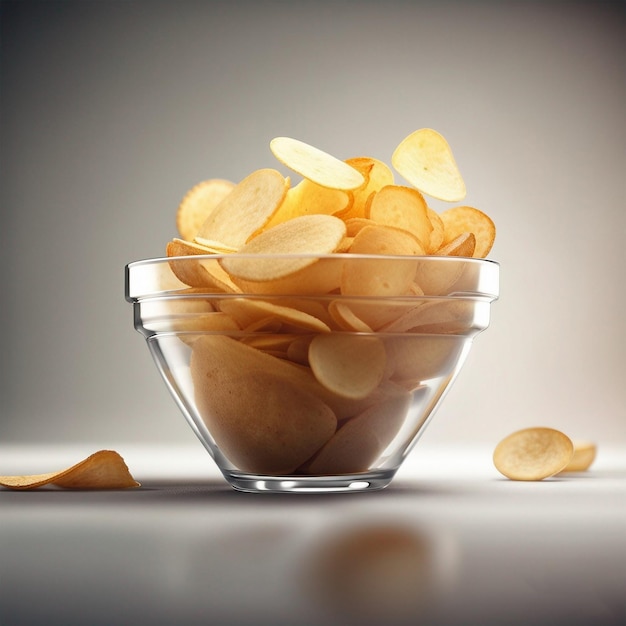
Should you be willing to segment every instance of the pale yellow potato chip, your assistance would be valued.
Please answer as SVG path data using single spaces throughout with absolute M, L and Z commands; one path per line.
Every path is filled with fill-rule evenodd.
M 552 476 L 562 471 L 570 461 L 574 452 L 574 446 L 569 437 L 556 429 L 543 427 L 533 427 L 516 431 L 499 442 L 496 447 L 493 454 L 493 461 L 496 468 L 501 474 L 513 480 L 538 481 Z
M 225 248 L 239 250 L 252 237 L 263 229 L 283 202 L 290 184 L 289 179 L 282 176 L 277 170 L 267 168 L 257 170 L 249 175 L 234 187 L 232 191 L 215 207 L 196 234 L 196 238 L 205 239 L 221 243 Z
M 355 263 L 346 262 L 341 283 L 341 291 L 342 295 L 377 296 L 389 296 L 406 295 L 413 281 L 418 259 L 410 258 L 362 259 Z M 355 254 L 404 256 L 411 257 L 424 254 L 424 250 L 416 237 L 406 231 L 389 226 L 377 225 L 363 227 L 355 237 L 349 252 Z
M 596 457 L 597 452 L 597 448 L 596 444 L 590 441 L 585 441 L 573 440 L 574 451 L 572 457 L 567 465 L 561 472 L 583 472 L 589 469 Z
M 235 187 L 235 183 L 222 179 L 210 179 L 198 183 L 187 192 L 181 201 L 176 214 L 176 227 L 181 238 L 189 241 L 193 240 L 204 222 L 215 208 Z
M 370 333 L 374 330 L 355 314 L 350 305 L 342 301 L 334 300 L 329 303 L 329 312 L 335 322 L 340 329 L 357 332 Z
M 422 195 L 418 190 L 396 185 L 389 185 L 384 187 L 371 197 L 366 210 L 366 217 L 381 225 L 392 226 L 407 231 L 415 236 L 419 241 L 424 251 L 428 250 L 433 225 L 428 214 L 428 207 Z
M 449 261 L 437 263 L 430 262 L 427 258 L 417 264 L 415 276 L 415 281 L 421 289 L 423 295 L 448 295 L 454 286 L 463 274 L 466 264 L 462 261 Z
M 324 475 L 343 474 L 365 472 L 380 456 L 401 429 L 411 405 L 411 394 L 397 385 L 388 385 L 385 389 L 391 389 L 381 401 L 358 416 L 351 419 L 341 426 L 335 434 L 303 469 L 305 473 Z
M 241 328 L 249 328 L 252 323 L 267 319 L 274 320 L 280 324 L 317 332 L 327 332 L 331 329 L 321 320 L 309 314 L 294 308 L 278 305 L 271 302 L 246 298 L 229 298 L 221 300 L 219 304 L 220 310 L 233 318 Z
M 209 292 L 237 293 L 242 290 L 235 284 L 221 267 L 216 259 L 208 259 L 201 256 L 207 254 L 206 249 L 198 243 L 185 241 L 176 238 L 167 243 L 166 254 L 169 259 L 169 267 L 178 279 L 191 287 L 204 289 Z M 176 257 L 190 257 L 182 259 Z M 200 258 L 192 258 L 197 256 Z
M 369 396 L 381 382 L 386 368 L 386 355 L 384 344 L 377 337 L 336 333 L 318 334 L 309 345 L 309 362 L 316 379 L 326 388 L 341 396 L 354 399 L 360 399 Z
M 443 211 L 440 215 L 443 222 L 445 231 L 444 244 L 449 243 L 464 233 L 472 233 L 475 237 L 476 242 L 473 256 L 476 258 L 482 258 L 486 257 L 493 245 L 496 233 L 495 225 L 491 218 L 478 209 L 467 206 L 459 206 Z
M 460 299 L 435 299 L 420 303 L 407 310 L 402 316 L 379 329 L 385 332 L 403 333 L 407 332 L 441 334 L 459 334 L 471 331 L 474 326 L 474 302 Z
M 449 145 L 441 134 L 431 129 L 425 128 L 416 131 L 407 136 L 397 147 L 392 156 L 392 164 L 396 171 L 415 187 L 423 193 L 440 200 L 453 202 L 462 200 L 466 194 L 465 184 L 459 170 Z
M 415 388 L 425 381 L 438 377 L 443 372 L 450 372 L 452 366 L 457 360 L 467 340 L 463 337 L 452 335 L 406 335 L 387 338 L 386 344 L 388 359 L 392 368 L 390 376 L 391 380 L 403 385 L 410 384 L 410 388 Z
M 222 261 L 222 266 L 231 276 L 248 281 L 267 282 L 283 278 L 299 271 L 308 266 L 317 263 L 319 255 L 326 255 L 334 252 L 345 236 L 346 228 L 341 219 L 327 215 L 308 215 L 292 219 L 276 226 L 262 233 L 240 249 L 240 255 L 255 255 L 249 258 L 235 257 L 225 257 Z M 263 255 L 295 255 L 290 258 L 279 258 Z
M 363 176 L 358 170 L 330 154 L 299 140 L 288 137 L 276 137 L 270 143 L 270 149 L 274 155 L 282 164 L 306 178 L 319 185 L 333 189 L 348 190 L 356 189 L 364 184 L 365 180 Z
M 51 485 L 67 489 L 120 489 L 140 486 L 130 473 L 126 464 L 123 459 L 116 451 L 102 450 L 91 455 L 82 461 L 64 470 L 50 473 L 32 475 L 0 476 L 0 486 L 16 490 L 28 490 L 47 485 Z

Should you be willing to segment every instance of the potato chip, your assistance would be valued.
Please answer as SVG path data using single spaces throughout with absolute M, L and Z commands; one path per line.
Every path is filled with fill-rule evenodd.
M 91 455 L 82 461 L 67 469 L 56 472 L 32 475 L 0 476 L 0 486 L 16 490 L 28 490 L 47 485 L 51 485 L 67 489 L 120 489 L 141 486 L 130 473 L 126 464 L 123 459 L 116 451 L 102 450 Z
M 417 264 L 417 258 L 378 259 L 362 260 L 358 263 L 346 263 L 340 288 L 343 295 L 384 296 L 406 295 L 413 281 Z M 403 230 L 391 226 L 377 225 L 363 227 L 355 237 L 349 252 L 356 254 L 405 256 L 412 257 L 425 253 L 422 246 L 415 236 Z
M 193 347 L 190 365 L 197 407 L 222 453 L 241 470 L 258 473 L 290 473 L 317 451 L 335 433 L 337 420 L 332 410 L 315 394 L 308 392 L 297 367 L 260 351 L 223 336 L 206 335 L 198 338 Z
M 449 365 L 457 360 L 461 351 L 466 344 L 465 338 L 452 335 L 417 335 L 411 336 L 391 337 L 386 342 L 388 359 L 392 366 L 391 380 L 404 385 L 409 383 L 411 388 L 415 388 L 420 384 L 439 375 L 443 371 L 450 371 Z
M 270 143 L 270 149 L 274 155 L 282 164 L 306 178 L 319 185 L 333 189 L 348 190 L 356 189 L 364 184 L 365 180 L 363 176 L 358 170 L 339 159 L 315 147 L 301 141 L 288 137 L 276 137 Z
M 348 420 L 324 446 L 311 462 L 306 464 L 303 469 L 305 473 L 326 475 L 364 472 L 374 463 L 400 430 L 411 404 L 411 394 L 398 386 L 389 385 L 394 391 L 389 393 L 381 402 L 371 407 L 358 416 Z
M 193 288 L 202 288 L 210 292 L 238 293 L 240 289 L 231 279 L 227 273 L 222 269 L 217 260 L 202 258 L 195 259 L 192 257 L 207 254 L 206 249 L 198 243 L 184 241 L 176 238 L 167 243 L 166 252 L 167 257 L 172 259 L 169 263 L 170 268 L 179 280 Z M 183 259 L 176 259 L 172 257 L 190 257 Z
M 304 178 L 300 183 L 289 189 L 283 202 L 274 215 L 264 228 L 266 230 L 278 224 L 303 215 L 321 214 L 332 215 L 348 210 L 352 202 L 352 196 L 346 191 L 324 187 Z
M 595 459 L 597 452 L 597 448 L 596 444 L 590 441 L 582 441 L 574 440 L 573 442 L 574 450 L 572 458 L 562 472 L 583 472 L 589 469 Z
M 354 157 L 346 160 L 346 163 L 358 170 L 364 177 L 365 183 L 351 192 L 352 196 L 352 201 L 349 208 L 336 215 L 345 220 L 353 218 L 359 218 L 365 216 L 365 208 L 369 199 L 372 194 L 377 192 L 385 186 L 394 184 L 394 176 L 392 170 L 383 162 L 377 159 L 369 157 Z
M 215 208 L 232 190 L 236 186 L 233 182 L 221 179 L 209 179 L 197 184 L 186 193 L 179 206 L 176 215 L 176 227 L 182 239 L 190 241 L 194 238 L 207 218 Z
M 415 187 L 423 193 L 440 200 L 453 202 L 462 200 L 466 194 L 465 184 L 459 171 L 451 150 L 447 142 L 443 136 L 434 130 L 426 128 L 415 131 L 405 138 L 397 147 L 392 156 L 392 164 L 396 171 Z
M 373 332 L 373 329 L 355 314 L 351 307 L 347 303 L 337 300 L 332 300 L 329 305 L 329 312 L 335 322 L 341 329 L 349 331 L 369 333 Z
M 317 335 L 311 342 L 309 350 L 309 362 L 314 375 L 323 386 L 341 396 L 356 399 L 364 398 L 371 394 L 381 381 L 386 367 L 386 352 L 383 343 L 376 337 L 335 333 Z
M 455 256 L 472 258 L 476 247 L 476 239 L 473 233 L 463 233 L 437 250 L 436 255 L 439 256 Z
M 249 258 L 223 258 L 222 265 L 231 276 L 248 281 L 265 282 L 276 280 L 297 272 L 319 260 L 317 256 L 333 253 L 342 240 L 346 231 L 343 221 L 335 217 L 327 215 L 308 215 L 292 219 L 276 226 L 262 233 L 253 239 L 240 250 L 240 255 L 255 255 Z M 267 257 L 263 255 L 290 255 L 298 255 L 291 259 Z
M 508 436 L 498 443 L 493 454 L 493 462 L 498 471 L 508 478 L 515 480 L 538 481 L 552 476 L 563 470 L 571 460 L 574 450 L 572 441 L 563 433 L 555 429 L 543 427 L 533 427 L 517 431 Z
M 408 332 L 442 334 L 455 334 L 464 333 L 472 329 L 474 325 L 474 302 L 460 299 L 435 299 L 420 303 L 410 308 L 400 317 L 379 329 L 385 332 L 403 333 Z
M 495 226 L 491 218 L 481 211 L 475 208 L 467 206 L 459 206 L 443 211 L 440 215 L 445 230 L 444 245 L 449 243 L 464 233 L 472 233 L 475 237 L 476 242 L 473 257 L 476 258 L 482 258 L 486 257 L 493 245 L 496 233 Z
M 271 302 L 246 298 L 230 298 L 221 300 L 220 307 L 221 311 L 231 316 L 241 328 L 247 328 L 255 322 L 268 318 L 277 321 L 281 325 L 286 325 L 316 332 L 327 332 L 331 329 L 321 320 L 309 314 L 294 308 L 278 305 Z
M 419 241 L 424 252 L 428 249 L 433 226 L 428 214 L 428 208 L 422 194 L 415 189 L 396 185 L 388 185 L 372 196 L 368 203 L 366 210 L 366 217 L 381 225 L 392 226 L 406 231 L 414 235 Z
M 207 239 L 219 243 L 228 249 L 238 250 L 252 237 L 264 227 L 278 209 L 284 199 L 290 184 L 289 178 L 284 178 L 277 170 L 265 168 L 257 170 L 246 177 L 215 207 L 196 234 L 197 238 Z
M 438 213 L 429 207 L 428 210 L 428 215 L 433 228 L 430 234 L 429 243 L 427 250 L 428 254 L 434 254 L 443 244 L 445 234 L 444 231 L 444 225 Z

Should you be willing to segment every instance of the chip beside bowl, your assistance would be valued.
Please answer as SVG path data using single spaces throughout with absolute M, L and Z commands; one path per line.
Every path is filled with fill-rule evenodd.
M 325 255 L 224 253 L 139 260 L 126 266 L 126 299 L 133 304 L 135 328 L 145 337 L 151 354 L 178 407 L 232 488 L 250 492 L 335 492 L 375 490 L 387 487 L 426 427 L 461 368 L 475 337 L 489 326 L 491 304 L 499 295 L 499 265 L 493 261 L 455 256 L 375 255 L 343 253 Z

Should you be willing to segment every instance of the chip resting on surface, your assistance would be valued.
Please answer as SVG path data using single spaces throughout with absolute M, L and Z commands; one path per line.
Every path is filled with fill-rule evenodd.
M 583 441 L 573 440 L 574 452 L 572 458 L 562 472 L 582 472 L 587 470 L 591 466 L 595 459 L 597 452 L 597 448 L 596 444 L 590 441 Z
M 28 490 L 47 485 L 51 485 L 67 489 L 121 489 L 135 487 L 139 487 L 140 483 L 135 481 L 122 457 L 116 451 L 102 450 L 91 455 L 82 461 L 64 470 L 51 473 L 31 475 L 0 476 L 0 486 L 15 490 Z
M 572 458 L 574 451 L 573 443 L 567 435 L 555 429 L 544 427 L 532 427 L 514 432 L 498 443 L 493 454 L 493 462 L 498 471 L 511 480 L 536 481 L 550 477 L 562 471 L 568 464 Z

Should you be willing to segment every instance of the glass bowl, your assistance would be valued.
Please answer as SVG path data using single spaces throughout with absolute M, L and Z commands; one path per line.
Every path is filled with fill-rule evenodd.
M 489 326 L 491 304 L 499 295 L 499 264 L 488 260 L 456 257 L 333 254 L 327 256 L 214 254 L 142 260 L 126 265 L 126 299 L 133 304 L 135 328 L 144 336 L 159 371 L 180 410 L 232 488 L 254 492 L 319 492 L 376 490 L 388 485 L 424 430 L 462 366 L 475 337 Z

